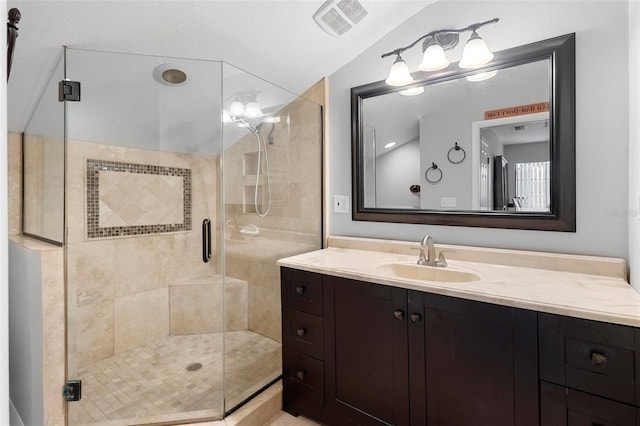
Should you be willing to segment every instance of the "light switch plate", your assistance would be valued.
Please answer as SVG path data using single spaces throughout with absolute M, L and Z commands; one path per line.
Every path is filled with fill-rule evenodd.
M 333 200 L 334 207 L 333 209 L 334 213 L 349 213 L 349 196 L 343 195 L 334 195 Z

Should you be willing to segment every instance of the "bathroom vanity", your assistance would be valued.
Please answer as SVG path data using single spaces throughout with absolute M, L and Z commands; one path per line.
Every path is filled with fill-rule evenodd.
M 379 244 L 353 239 L 333 240 L 334 247 L 281 260 L 283 327 L 283 407 L 287 412 L 304 415 L 332 425 L 358 424 L 471 425 L 640 425 L 640 297 L 625 281 L 626 268 L 622 260 L 485 250 L 446 246 L 450 275 L 428 275 L 429 281 L 415 275 L 434 268 L 412 269 L 418 256 L 410 254 L 411 243 Z M 589 275 L 579 271 L 589 268 Z

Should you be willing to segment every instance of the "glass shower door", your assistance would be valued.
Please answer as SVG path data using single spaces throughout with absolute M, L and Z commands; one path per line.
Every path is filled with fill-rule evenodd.
M 322 106 L 306 98 L 317 99 L 323 96 L 323 84 L 318 84 L 300 97 L 229 64 L 223 63 L 223 173 L 225 225 L 221 235 L 224 241 L 224 271 L 227 293 L 225 306 L 227 321 L 225 352 L 225 411 L 231 411 L 252 395 L 279 378 L 282 373 L 281 356 L 282 331 L 281 326 L 280 275 L 277 259 L 321 248 L 322 234 Z
M 81 100 L 66 102 L 66 242 L 68 334 L 68 378 L 82 380 L 82 399 L 68 404 L 68 425 L 126 425 L 222 418 L 224 411 L 224 288 L 221 241 L 218 235 L 222 220 L 220 164 L 221 146 L 221 62 L 203 61 L 66 49 L 66 79 L 81 83 Z

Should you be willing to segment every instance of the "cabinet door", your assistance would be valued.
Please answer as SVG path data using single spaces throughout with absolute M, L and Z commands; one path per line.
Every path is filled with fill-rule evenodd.
M 411 424 L 445 425 L 449 426 L 486 425 L 538 425 L 537 325 L 535 312 L 442 296 L 411 291 L 409 295 L 409 307 Z
M 361 282 L 335 277 L 323 276 L 325 334 L 325 399 L 327 407 L 361 424 L 385 424 L 408 425 L 409 404 L 408 391 L 407 331 L 406 310 L 406 290 L 393 287 Z

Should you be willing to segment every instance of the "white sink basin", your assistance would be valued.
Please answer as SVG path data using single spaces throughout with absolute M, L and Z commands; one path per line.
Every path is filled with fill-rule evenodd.
M 419 265 L 412 263 L 393 262 L 379 265 L 374 268 L 375 272 L 387 276 L 421 281 L 442 282 L 471 282 L 481 280 L 480 276 L 476 275 L 475 273 L 445 268 Z

